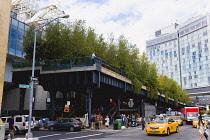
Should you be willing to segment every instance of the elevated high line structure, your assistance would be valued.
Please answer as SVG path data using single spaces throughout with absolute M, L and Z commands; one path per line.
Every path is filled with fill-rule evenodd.
M 166 109 L 170 107 L 176 109 L 173 99 L 169 99 L 167 104 L 165 101 L 164 95 L 158 95 L 158 99 L 151 99 L 147 97 L 146 85 L 145 87 L 143 84 L 141 92 L 138 95 L 133 93 L 131 88 L 132 86 L 131 80 L 127 78 L 124 71 L 108 63 L 95 56 L 94 63 L 91 57 L 85 57 L 81 58 L 74 58 L 63 60 L 58 60 L 42 62 L 37 62 L 35 69 L 35 76 L 38 80 L 37 84 L 41 85 L 45 91 L 49 91 L 50 97 L 49 104 L 50 104 L 48 109 L 49 113 L 49 118 L 53 121 L 56 117 L 65 116 L 63 109 L 59 110 L 59 107 L 62 108 L 65 106 L 67 101 L 71 101 L 70 113 L 65 115 L 69 116 L 73 114 L 72 113 L 78 116 L 87 112 L 91 115 L 91 114 L 96 112 L 99 108 L 103 107 L 103 115 L 109 115 L 113 116 L 117 114 L 123 113 L 128 114 L 131 112 L 143 116 L 150 116 L 156 113 L 160 113 L 166 111 Z M 28 84 L 31 71 L 31 62 L 28 60 L 19 60 L 13 62 L 13 81 L 16 85 L 17 88 L 19 84 Z M 24 110 L 25 99 L 26 95 L 25 89 L 20 89 L 20 110 Z M 131 98 L 134 102 L 134 106 L 129 108 L 128 103 Z M 58 91 L 62 93 L 62 98 L 57 98 Z M 36 97 L 41 93 L 35 92 L 35 100 L 34 105 L 37 101 Z M 179 107 L 183 107 L 185 104 L 179 103 Z M 34 114 L 36 114 L 36 110 L 34 110 Z M 68 97 L 70 93 L 71 97 Z

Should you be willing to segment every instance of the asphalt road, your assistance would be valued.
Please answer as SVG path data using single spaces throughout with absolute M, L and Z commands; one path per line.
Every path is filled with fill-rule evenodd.
M 49 131 L 47 130 L 33 131 L 33 137 L 39 138 L 39 140 L 88 140 L 198 140 L 198 130 L 190 125 L 184 125 L 179 127 L 179 133 L 173 133 L 169 136 L 163 135 L 155 135 L 149 136 L 145 133 L 146 132 L 141 130 L 141 128 L 135 127 L 130 127 L 127 129 L 119 130 L 107 129 L 109 130 L 104 129 L 98 130 L 93 130 L 87 129 L 80 131 L 76 132 L 60 131 Z M 23 138 L 26 136 L 24 135 L 16 135 L 15 138 Z

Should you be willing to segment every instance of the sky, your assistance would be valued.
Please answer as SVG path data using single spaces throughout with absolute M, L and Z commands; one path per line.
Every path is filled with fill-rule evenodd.
M 182 23 L 191 18 L 197 16 L 201 14 L 205 14 L 210 13 L 210 0 L 44 0 L 40 0 L 39 4 L 43 6 L 51 3 L 55 3 L 59 1 L 59 9 L 65 11 L 65 13 L 70 15 L 70 20 L 74 21 L 76 19 L 82 19 L 86 21 L 86 25 L 95 29 L 96 34 L 103 34 L 105 38 L 112 33 L 116 39 L 121 35 L 123 35 L 128 39 L 129 43 L 134 44 L 139 48 L 140 53 L 145 52 L 146 48 L 146 40 L 154 39 L 155 30 L 156 31 L 173 23 Z

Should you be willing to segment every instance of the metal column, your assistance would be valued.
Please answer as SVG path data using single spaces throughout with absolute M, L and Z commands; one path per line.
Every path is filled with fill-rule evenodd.
M 93 88 L 91 87 L 86 87 L 86 111 L 88 114 L 89 122 L 91 118 L 91 108 L 92 110 L 91 105 L 91 101 L 93 92 Z

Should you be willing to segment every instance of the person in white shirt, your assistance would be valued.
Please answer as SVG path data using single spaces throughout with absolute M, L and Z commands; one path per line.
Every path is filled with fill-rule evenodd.
M 108 129 L 109 123 L 110 121 L 108 116 L 106 116 L 105 121 L 105 125 L 107 130 Z

